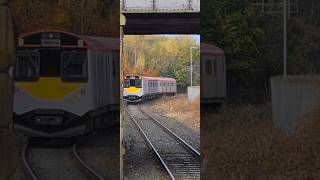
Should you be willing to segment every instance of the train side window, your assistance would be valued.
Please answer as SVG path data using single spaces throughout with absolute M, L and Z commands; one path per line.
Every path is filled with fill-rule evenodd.
M 213 65 L 214 75 L 216 78 L 217 74 L 217 59 L 213 61 Z
M 19 50 L 17 54 L 17 59 L 14 68 L 14 79 L 17 80 L 26 81 L 35 80 L 39 78 L 39 71 L 40 65 L 39 67 L 40 59 L 40 53 L 37 51 L 23 50 Z
M 112 67 L 113 75 L 115 78 L 116 74 L 116 69 L 115 60 L 113 58 L 112 63 Z
M 87 57 L 85 52 L 67 51 L 61 53 L 61 60 L 62 61 L 61 66 L 61 76 L 63 80 L 70 81 L 86 81 L 87 79 L 87 66 L 86 57 Z M 98 56 L 98 61 L 102 58 Z
M 212 74 L 212 60 L 206 60 L 205 63 L 205 69 L 206 75 L 211 76 Z
M 117 54 L 114 54 L 112 57 L 112 64 L 113 72 L 113 76 L 116 77 L 117 73 L 116 61 L 118 57 Z
M 102 66 L 103 68 L 104 63 L 103 65 L 104 60 L 104 56 L 100 54 L 98 55 L 98 59 L 97 64 L 98 64 L 97 68 L 98 66 L 97 70 L 97 74 L 98 74 L 97 78 L 102 80 L 103 78 L 103 73 L 101 69 Z M 109 64 L 106 64 L 107 69 L 109 69 Z

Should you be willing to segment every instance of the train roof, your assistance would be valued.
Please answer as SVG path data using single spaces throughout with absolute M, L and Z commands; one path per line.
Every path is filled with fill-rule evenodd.
M 129 77 L 130 78 L 134 77 L 132 78 L 138 79 L 153 80 L 168 81 L 176 81 L 174 78 L 160 77 L 142 76 L 134 75 L 128 75 L 124 77 L 127 78 Z
M 76 48 L 83 48 L 100 50 L 111 51 L 116 51 L 120 49 L 120 42 L 119 38 L 104 37 L 86 36 L 77 35 L 77 34 L 69 32 L 56 30 L 40 30 L 42 31 L 37 31 L 21 35 L 19 38 L 19 47 L 53 47 Z
M 151 80 L 166 81 L 177 81 L 173 78 L 161 77 L 155 77 L 145 76 L 141 76 L 140 75 L 141 79 Z
M 105 37 L 89 36 L 83 36 L 83 39 L 87 42 L 88 42 L 90 46 L 95 47 L 107 48 L 113 50 L 119 50 L 120 48 L 120 39 L 118 38 Z
M 201 54 L 206 54 L 219 55 L 223 55 L 225 54 L 223 50 L 216 46 L 212 44 L 205 43 L 201 43 Z

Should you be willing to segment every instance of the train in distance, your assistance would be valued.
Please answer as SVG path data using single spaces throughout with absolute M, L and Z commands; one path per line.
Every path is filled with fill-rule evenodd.
M 126 102 L 131 103 L 137 103 L 145 100 L 150 99 L 156 98 L 163 95 L 175 95 L 177 91 L 177 85 L 176 80 L 172 78 L 158 77 L 141 76 L 135 75 L 129 75 L 125 77 L 123 87 L 123 98 Z

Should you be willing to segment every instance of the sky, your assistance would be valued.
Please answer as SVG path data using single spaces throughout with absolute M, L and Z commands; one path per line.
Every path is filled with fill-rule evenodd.
M 190 35 L 194 37 L 194 40 L 195 38 L 197 42 L 200 43 L 200 35 Z M 170 35 L 164 35 L 166 36 L 171 37 L 180 36 L 178 35 L 174 35 L 168 34 Z

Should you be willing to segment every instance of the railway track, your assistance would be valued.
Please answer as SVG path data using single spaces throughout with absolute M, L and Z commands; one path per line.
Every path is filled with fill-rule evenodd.
M 51 155 L 56 156 L 56 154 L 59 154 L 59 157 L 54 157 L 50 160 L 55 160 L 54 164 L 56 168 L 50 169 L 53 162 L 45 162 L 49 159 L 45 159 L 44 162 L 41 162 L 37 166 L 30 162 L 30 159 L 37 159 L 37 157 L 31 157 L 33 156 L 40 155 L 39 151 L 44 151 L 46 150 L 34 146 L 28 143 L 24 147 L 22 153 L 22 158 L 23 164 L 26 170 L 26 176 L 31 180 L 54 179 L 73 179 L 84 180 L 89 179 L 100 180 L 104 180 L 106 179 L 88 164 L 81 156 L 78 150 L 78 143 L 75 143 L 72 148 L 72 150 L 69 148 L 64 148 L 63 150 L 59 149 L 60 150 L 52 149 L 47 149 Z M 43 168 L 48 165 L 49 173 L 43 169 Z M 32 153 L 32 151 L 36 151 L 39 153 Z M 52 154 L 55 150 L 56 152 Z
M 126 108 L 127 113 L 128 113 L 132 120 L 139 130 L 148 145 L 152 150 L 169 176 L 171 180 L 180 179 L 200 179 L 200 153 L 194 148 L 173 132 L 154 117 L 141 109 L 140 106 L 128 105 Z

